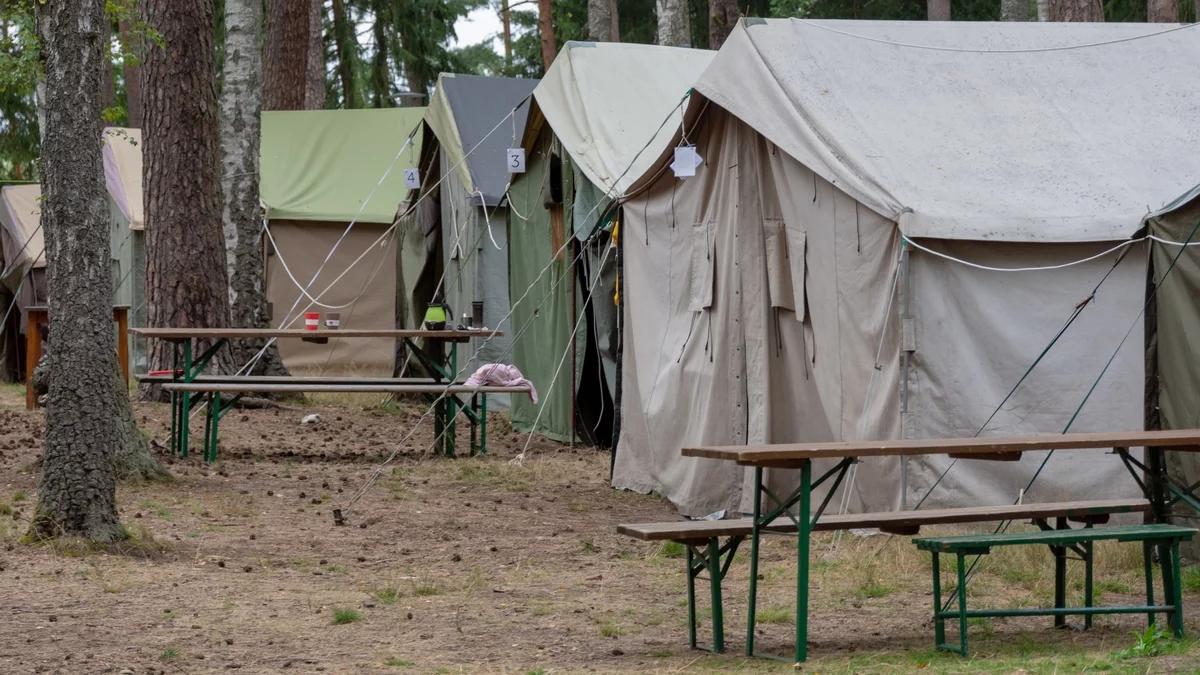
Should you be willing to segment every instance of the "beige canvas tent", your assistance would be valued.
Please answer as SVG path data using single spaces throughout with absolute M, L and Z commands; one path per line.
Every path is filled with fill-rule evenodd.
M 680 181 L 665 171 L 670 154 L 649 170 L 623 208 L 625 316 L 622 421 L 613 482 L 617 487 L 660 492 L 691 516 L 746 507 L 744 471 L 727 463 L 679 457 L 681 446 L 843 439 L 912 438 L 1143 428 L 1143 351 L 1141 315 L 1146 286 L 1146 245 L 1131 242 L 1147 210 L 1177 197 L 1200 177 L 1200 90 L 1193 86 L 1200 45 L 1196 30 L 1176 26 L 1113 24 L 863 22 L 744 19 L 697 83 L 689 106 L 686 138 L 704 159 L 696 176 Z M 938 457 L 864 462 L 831 508 L 861 509 L 924 507 L 1138 494 L 1121 464 L 1084 453 L 1052 457 L 1028 493 L 1021 495 L 1047 455 L 1028 452 L 1022 462 L 956 462 Z M 795 477 L 779 470 L 769 479 L 783 487 Z
M 400 200 L 405 196 L 403 168 L 414 165 L 420 151 L 420 136 L 412 134 L 424 114 L 424 108 L 390 109 L 264 112 L 262 123 L 260 190 L 267 220 L 264 230 L 267 247 L 267 295 L 272 307 L 272 324 L 300 327 L 304 310 L 339 314 L 342 328 L 395 328 L 396 244 L 389 228 Z M 288 340 L 278 343 L 282 359 L 291 372 L 391 376 L 395 365 L 395 343 L 391 340 L 331 341 L 325 345 Z

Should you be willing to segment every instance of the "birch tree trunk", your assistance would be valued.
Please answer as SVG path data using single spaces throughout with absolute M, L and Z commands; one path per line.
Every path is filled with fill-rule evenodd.
M 167 327 L 227 327 L 230 315 L 223 230 L 213 38 L 213 0 L 140 0 L 145 21 L 162 36 L 162 45 L 148 46 L 144 62 L 144 120 L 143 137 L 147 304 L 149 325 Z M 151 369 L 172 369 L 171 348 L 162 341 L 151 341 Z M 221 354 L 217 369 L 228 370 L 228 355 Z
M 715 50 L 721 47 L 736 24 L 740 16 L 737 0 L 709 0 L 709 49 Z
M 118 441 L 113 376 L 117 369 L 111 314 L 112 286 L 107 215 L 103 194 L 99 95 L 104 55 L 103 44 L 104 0 L 76 0 L 72 2 L 34 3 L 45 79 L 45 123 L 42 127 L 42 223 L 46 245 L 50 311 L 54 343 L 50 358 L 52 372 L 47 399 L 45 445 L 37 508 L 29 533 L 36 538 L 73 536 L 109 544 L 126 537 L 118 519 L 115 500 L 116 482 L 113 458 Z
M 263 16 L 261 0 L 225 0 L 225 54 L 224 81 L 220 98 L 220 139 L 222 170 L 223 222 L 231 317 L 233 326 L 263 328 L 270 327 L 261 228 L 263 214 L 260 207 L 259 186 L 259 167 L 262 53 L 260 43 Z M 235 363 L 240 369 L 266 347 L 253 372 L 258 374 L 287 375 L 275 344 L 259 340 L 247 340 L 231 345 Z
M 691 37 L 690 20 L 687 0 L 656 0 L 657 31 L 656 40 L 657 44 L 664 46 L 691 47 Z
M 1030 7 L 1029 0 L 1001 0 L 1001 21 L 1030 21 Z
M 618 10 L 616 0 L 588 0 L 587 7 L 588 12 L 587 18 L 588 40 L 602 42 L 619 42 L 619 25 Z
M 1179 7 L 1178 0 L 1147 0 L 1147 18 L 1148 22 L 1159 23 L 1171 23 L 1179 21 Z
M 927 19 L 930 21 L 951 21 L 951 4 L 950 0 L 927 0 Z
M 263 70 L 263 110 L 305 110 L 309 43 L 309 26 L 310 4 L 303 0 L 267 0 L 265 60 Z
M 1049 0 L 1049 20 L 1061 22 L 1102 22 L 1104 19 L 1100 0 Z
M 324 109 L 326 100 L 325 81 L 324 24 L 324 5 L 323 0 L 310 0 L 310 9 L 308 27 L 309 31 L 307 51 L 305 109 L 315 110 Z

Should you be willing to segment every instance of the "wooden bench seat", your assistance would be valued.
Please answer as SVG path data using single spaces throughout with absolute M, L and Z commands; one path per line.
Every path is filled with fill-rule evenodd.
M 1142 498 L 1066 502 L 829 515 L 823 513 L 813 526 L 814 531 L 827 531 L 872 528 L 895 534 L 916 534 L 921 526 L 932 525 L 976 523 L 1009 520 L 1029 520 L 1047 528 L 1052 520 L 1062 527 L 1069 521 L 1090 525 L 1106 523 L 1113 513 L 1147 513 L 1151 503 Z M 616 532 L 645 541 L 675 541 L 685 544 L 690 646 L 697 648 L 696 624 L 695 580 L 704 572 L 708 575 L 711 595 L 714 645 L 718 651 L 723 647 L 723 616 L 721 584 L 741 541 L 753 533 L 753 518 L 736 518 L 724 520 L 712 520 L 657 522 L 618 525 Z M 785 515 L 773 521 L 765 530 L 774 533 L 791 533 L 797 530 L 796 523 Z
M 1183 637 L 1183 602 L 1179 542 L 1192 539 L 1196 533 L 1195 529 L 1167 524 L 1144 524 L 1112 527 L 1068 529 L 1046 529 L 1036 532 L 1000 532 L 980 534 L 914 538 L 917 548 L 932 553 L 932 566 L 935 643 L 936 649 L 955 651 L 964 656 L 968 655 L 968 618 L 1031 616 L 1054 616 L 1056 628 L 1064 626 L 1066 615 L 1084 615 L 1086 628 L 1091 628 L 1091 617 L 1096 614 L 1146 614 L 1151 627 L 1156 613 L 1167 613 L 1176 637 Z M 965 557 L 987 555 L 993 548 L 1014 545 L 1048 545 L 1055 557 L 1055 606 L 1051 608 L 967 609 L 967 583 L 970 573 Z M 1098 541 L 1142 542 L 1146 590 L 1146 604 L 1134 606 L 1095 606 L 1093 595 L 1094 544 Z M 1084 603 L 1080 608 L 1065 606 L 1067 550 L 1074 552 L 1085 564 Z M 940 554 L 956 555 L 957 585 L 953 595 L 957 597 L 957 609 L 952 610 L 941 602 Z M 1163 569 L 1163 588 L 1166 604 L 1155 605 L 1152 550 L 1157 547 Z M 951 647 L 945 641 L 945 619 L 958 619 L 959 645 Z

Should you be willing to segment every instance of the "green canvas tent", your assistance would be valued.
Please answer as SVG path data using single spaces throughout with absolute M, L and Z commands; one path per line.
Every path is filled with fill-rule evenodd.
M 262 116 L 260 191 L 266 219 L 264 232 L 267 248 L 267 295 L 272 308 L 272 323 L 299 326 L 313 296 L 320 301 L 307 311 L 339 314 L 342 328 L 387 329 L 396 327 L 396 243 L 389 231 L 398 204 L 405 195 L 403 168 L 415 162 L 420 153 L 420 135 L 412 136 L 426 109 L 415 108 L 264 112 Z M 391 376 L 395 365 L 395 341 L 381 340 L 332 341 L 323 345 L 291 340 L 279 342 L 280 355 L 291 372 Z
M 514 363 L 533 381 L 541 396 L 539 405 L 520 398 L 513 401 L 513 424 L 522 431 L 533 430 L 562 442 L 578 438 L 608 446 L 612 442 L 616 416 L 619 321 L 616 299 L 616 256 L 609 233 L 616 216 L 615 206 L 638 176 L 665 150 L 679 124 L 678 103 L 714 55 L 710 51 L 618 43 L 568 42 L 538 86 L 522 141 L 527 157 L 527 172 L 514 179 L 510 193 L 510 295 L 529 295 L 513 309 L 512 324 L 518 335 L 513 350 Z
M 455 323 L 473 312 L 473 302 L 482 302 L 483 326 L 502 330 L 505 335 L 473 340 L 458 367 L 468 373 L 481 363 L 511 362 L 512 325 L 509 321 L 509 244 L 506 230 L 509 174 L 505 164 L 505 150 L 512 145 L 513 130 L 524 127 L 529 95 L 537 80 L 441 74 L 424 119 L 422 155 L 418 167 L 420 187 L 412 190 L 399 218 L 402 243 L 399 275 L 405 326 L 416 327 L 422 323 L 425 310 L 435 294 L 449 304 Z M 488 399 L 504 408 L 506 395 Z

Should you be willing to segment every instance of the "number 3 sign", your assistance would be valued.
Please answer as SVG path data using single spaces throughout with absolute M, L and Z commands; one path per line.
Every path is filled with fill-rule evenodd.
M 522 148 L 508 148 L 506 158 L 507 169 L 509 173 L 525 173 L 526 169 L 526 161 L 525 150 Z

